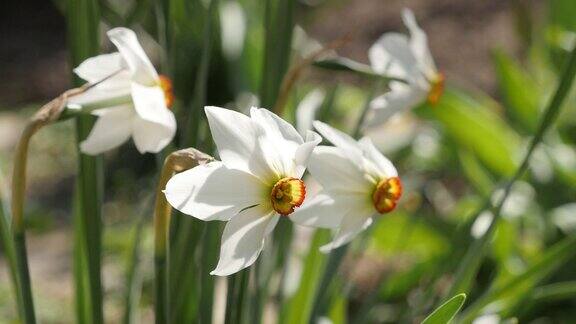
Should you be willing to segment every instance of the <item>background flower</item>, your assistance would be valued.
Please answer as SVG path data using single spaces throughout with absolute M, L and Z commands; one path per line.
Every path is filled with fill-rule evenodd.
M 90 83 L 99 83 L 84 94 L 70 99 L 69 107 L 95 105 L 99 107 L 106 106 L 92 112 L 98 118 L 87 139 L 80 144 L 82 152 L 93 155 L 101 153 L 116 147 L 127 141 L 131 136 L 140 153 L 157 153 L 172 141 L 176 131 L 176 122 L 173 114 L 168 107 L 172 104 L 173 98 L 170 81 L 166 77 L 159 76 L 138 41 L 134 32 L 126 28 L 116 28 L 108 31 L 107 35 L 117 48 L 119 52 L 101 55 L 88 59 L 78 66 L 74 71 L 78 76 Z

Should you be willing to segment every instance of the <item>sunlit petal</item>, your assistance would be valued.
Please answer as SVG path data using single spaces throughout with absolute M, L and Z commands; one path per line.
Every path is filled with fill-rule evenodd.
M 320 250 L 325 253 L 342 246 L 353 240 L 356 236 L 367 228 L 372 224 L 372 217 L 374 214 L 374 210 L 369 208 L 365 208 L 358 210 L 351 210 L 344 214 L 339 228 L 332 242 L 320 247 Z
M 375 72 L 396 78 L 405 79 L 410 79 L 418 74 L 416 59 L 411 49 L 408 37 L 399 33 L 386 33 L 375 42 L 369 50 L 368 54 L 371 65 Z
M 73 71 L 77 76 L 90 83 L 97 83 L 105 79 L 105 82 L 100 83 L 97 87 L 107 89 L 120 87 L 125 88 L 129 87 L 130 78 L 130 74 L 124 65 L 123 60 L 119 52 L 116 53 L 104 54 L 89 58 L 84 61 L 77 67 Z
M 134 121 L 133 128 L 133 139 L 137 149 L 141 153 L 157 153 L 160 151 L 170 143 L 174 137 L 176 132 L 176 122 L 173 116 L 171 116 L 171 123 L 168 125 L 148 121 L 143 119 L 138 116 Z
M 434 79 L 437 73 L 436 67 L 428 46 L 428 39 L 426 33 L 420 28 L 412 11 L 405 8 L 402 12 L 402 18 L 404 23 L 410 32 L 410 46 L 416 58 L 419 69 L 430 79 Z
M 263 179 L 267 179 L 276 173 L 265 158 L 259 143 L 258 138 L 262 136 L 263 130 L 246 115 L 227 109 L 216 107 L 204 107 L 212 135 L 220 156 L 223 162 L 227 167 L 242 170 L 246 172 L 254 174 Z
M 158 79 L 158 75 L 155 69 L 138 41 L 136 34 L 132 30 L 121 27 L 108 30 L 107 34 L 110 39 L 118 49 L 124 60 L 131 71 L 133 80 L 142 84 L 150 86 L 154 85 Z
M 318 134 L 312 131 L 308 131 L 306 137 L 306 141 L 298 147 L 296 151 L 294 156 L 295 168 L 292 176 L 296 178 L 301 178 L 303 175 L 309 162 L 311 154 L 317 145 L 321 143 L 322 139 Z
M 311 155 L 308 168 L 313 177 L 327 190 L 334 191 L 356 193 L 364 193 L 368 195 L 375 185 L 365 174 L 361 163 L 355 164 L 347 157 L 345 152 L 336 147 L 322 146 L 318 146 Z
M 371 101 L 369 114 L 364 124 L 364 127 L 369 127 L 383 124 L 394 115 L 404 110 L 412 108 L 423 102 L 426 99 L 427 91 L 418 87 L 397 82 L 393 82 L 391 85 L 391 91 L 375 98 Z
M 307 226 L 325 228 L 338 228 L 341 224 L 343 215 L 352 209 L 362 209 L 369 205 L 369 202 L 365 195 L 357 194 L 336 194 L 325 191 L 320 193 L 311 199 L 306 201 L 301 207 L 297 209 L 289 216 L 291 220 L 300 225 Z
M 392 162 L 383 155 L 374 145 L 371 139 L 367 137 L 363 137 L 359 142 L 359 144 L 362 149 L 364 153 L 364 156 L 370 160 L 376 168 L 379 174 L 380 178 L 384 178 L 397 177 L 398 175 L 397 171 Z
M 259 207 L 254 207 L 245 210 L 236 215 L 227 223 L 223 233 L 219 261 L 216 269 L 211 272 L 212 275 L 225 276 L 235 273 L 253 264 L 258 257 L 264 246 L 266 236 L 267 236 L 278 221 L 279 217 L 276 213 Z
M 316 129 L 325 139 L 329 141 L 337 147 L 347 152 L 347 157 L 353 162 L 359 165 L 362 163 L 361 159 L 362 153 L 357 143 L 351 136 L 324 123 L 319 121 L 314 121 L 313 124 Z
M 148 121 L 164 125 L 167 127 L 175 127 L 173 112 L 166 106 L 163 90 L 157 86 L 145 86 L 132 81 L 131 88 L 132 97 L 136 111 L 141 118 Z
M 130 106 L 118 106 L 99 110 L 94 113 L 99 116 L 88 136 L 80 145 L 80 148 L 83 153 L 93 155 L 99 154 L 119 146 L 128 140 L 132 131 L 132 125 L 135 115 L 134 108 Z
M 262 183 L 254 176 L 243 171 L 226 168 L 222 162 L 212 162 L 205 165 L 201 165 L 173 176 L 168 183 L 164 192 L 169 203 L 175 208 L 184 213 L 202 220 L 228 220 L 245 208 L 260 204 L 265 196 Z

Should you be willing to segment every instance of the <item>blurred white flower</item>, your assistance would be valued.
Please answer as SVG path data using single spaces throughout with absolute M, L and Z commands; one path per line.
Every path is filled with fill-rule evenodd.
M 169 108 L 173 101 L 172 86 L 170 80 L 163 76 L 159 76 L 138 41 L 136 35 L 132 30 L 125 28 L 115 28 L 106 33 L 119 52 L 101 55 L 87 59 L 73 70 L 79 77 L 91 83 L 98 83 L 84 94 L 71 98 L 68 104 L 71 107 L 83 107 L 91 105 L 105 106 L 95 110 L 91 113 L 99 117 L 86 140 L 81 143 L 80 148 L 83 153 L 95 155 L 117 147 L 132 137 L 137 148 L 140 153 L 150 152 L 155 153 L 164 148 L 174 137 L 176 130 L 176 120 Z
M 308 167 L 311 174 L 323 187 L 323 191 L 310 200 L 307 201 L 289 217 L 297 223 L 307 226 L 336 229 L 336 234 L 333 241 L 320 249 L 325 252 L 341 246 L 349 242 L 372 223 L 373 216 L 389 212 L 395 208 L 402 193 L 402 186 L 396 169 L 391 162 L 376 149 L 370 139 L 366 137 L 357 142 L 349 136 L 317 120 L 313 126 L 328 140 L 333 143 L 336 147 L 318 146 L 313 152 Z
M 316 114 L 319 108 L 321 107 L 325 97 L 325 95 L 323 91 L 319 89 L 315 89 L 311 91 L 301 100 L 296 109 L 296 123 L 297 129 L 300 134 L 305 134 L 307 131 L 312 129 L 312 124 L 315 119 Z
M 410 37 L 399 33 L 387 33 L 380 37 L 370 49 L 368 54 L 372 68 L 377 73 L 390 77 L 404 80 L 407 82 L 393 81 L 389 83 L 390 91 L 373 99 L 370 104 L 371 112 L 365 123 L 367 127 L 383 123 L 395 113 L 415 107 L 426 99 L 432 104 L 437 103 L 443 91 L 444 85 L 444 76 L 438 72 L 428 46 L 427 36 L 417 23 L 412 10 L 404 9 L 402 13 L 402 18 L 410 33 Z
M 220 257 L 217 267 L 211 274 L 224 276 L 232 274 L 253 264 L 263 248 L 265 238 L 273 230 L 281 215 L 285 216 L 291 214 L 304 200 L 306 192 L 304 183 L 301 179 L 312 151 L 321 140 L 320 135 L 309 131 L 305 141 L 290 124 L 265 109 L 251 108 L 250 117 L 234 111 L 216 107 L 205 107 L 210 129 L 222 161 L 218 161 L 199 166 L 176 175 L 168 182 L 165 192 L 168 202 L 176 209 L 202 220 L 218 220 L 227 221 L 222 238 Z
M 246 32 L 246 18 L 245 13 L 242 7 L 238 2 L 232 1 L 228 1 L 221 3 L 220 8 L 221 40 L 222 51 L 225 57 L 229 60 L 237 59 L 243 51 Z
M 486 314 L 480 316 L 473 320 L 472 324 L 497 324 L 501 323 L 501 319 L 499 315 L 497 314 Z

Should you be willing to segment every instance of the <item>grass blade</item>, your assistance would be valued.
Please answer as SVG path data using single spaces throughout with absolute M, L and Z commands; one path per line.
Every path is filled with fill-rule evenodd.
M 10 278 L 16 298 L 15 299 L 20 313 L 23 313 L 24 309 L 18 297 L 19 293 L 17 278 L 14 242 L 11 235 L 10 216 L 4 194 L 4 179 L 0 174 L 0 238 L 3 255 L 8 265 Z
M 266 108 L 271 109 L 276 101 L 278 96 L 282 81 L 287 71 L 291 52 L 292 34 L 294 26 L 293 16 L 294 12 L 295 1 L 287 0 L 267 0 L 265 6 L 265 45 L 264 60 L 262 66 L 262 73 L 260 91 L 260 98 L 261 106 Z
M 466 294 L 460 294 L 453 297 L 433 311 L 429 316 L 425 318 L 422 324 L 446 324 L 451 322 L 463 305 L 466 298 Z
M 84 323 L 103 323 L 103 310 L 101 274 L 101 260 L 102 230 L 101 209 L 103 190 L 103 172 L 101 158 L 87 156 L 78 151 L 79 172 L 76 187 L 76 212 L 74 226 L 75 244 L 75 274 L 78 320 Z M 71 56 L 71 66 L 76 66 L 87 58 L 99 54 L 99 34 L 98 30 L 100 15 L 98 2 L 94 0 L 69 0 L 67 4 L 68 39 Z M 93 123 L 93 117 L 86 115 L 77 118 L 76 123 L 77 143 L 81 142 L 88 135 Z M 75 83 L 79 84 L 81 80 L 75 79 Z
M 292 298 L 288 301 L 288 305 L 282 317 L 287 319 L 282 323 L 289 324 L 309 323 L 311 316 L 314 299 L 318 291 L 320 280 L 320 276 L 325 265 L 327 256 L 319 251 L 320 246 L 324 244 L 330 239 L 330 235 L 329 231 L 323 230 L 317 230 L 314 234 L 309 250 L 307 257 L 306 255 L 305 263 L 300 280 L 300 284 L 297 291 Z

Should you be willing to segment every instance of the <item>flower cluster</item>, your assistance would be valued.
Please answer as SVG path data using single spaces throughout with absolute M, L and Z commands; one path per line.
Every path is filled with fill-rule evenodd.
M 357 141 L 348 135 L 320 121 L 312 122 L 314 111 L 306 113 L 306 122 L 299 128 L 304 137 L 290 124 L 266 109 L 252 107 L 249 116 L 232 110 L 216 107 L 205 107 L 206 116 L 220 159 L 174 175 L 167 183 L 164 193 L 169 204 L 184 213 L 205 221 L 218 220 L 227 222 L 223 233 L 219 262 L 212 274 L 225 276 L 239 271 L 254 263 L 263 249 L 266 239 L 283 216 L 300 225 L 332 229 L 335 233 L 333 241 L 320 248 L 325 252 L 345 245 L 372 223 L 375 216 L 394 211 L 402 193 L 402 186 L 395 165 L 380 153 L 369 138 L 365 137 Z M 172 88 L 169 79 L 159 76 L 131 30 L 116 27 L 107 34 L 118 49 L 117 53 L 102 55 L 87 60 L 75 69 L 76 74 L 94 86 L 84 94 L 70 101 L 68 106 L 97 107 L 91 112 L 99 117 L 88 138 L 80 144 L 84 153 L 97 154 L 118 146 L 131 137 L 140 152 L 157 152 L 166 146 L 175 135 L 176 125 L 174 116 L 168 108 L 173 102 Z M 437 102 L 442 91 L 443 77 L 437 71 L 427 46 L 427 38 L 416 22 L 413 13 L 405 9 L 403 19 L 410 32 L 410 37 L 395 33 L 384 34 L 368 51 L 373 71 L 394 79 L 389 85 L 391 91 L 371 101 L 367 126 L 382 122 L 396 112 L 413 106 L 426 99 L 431 103 Z M 303 177 L 307 169 L 323 189 L 310 199 Z M 312 125 L 332 146 L 319 146 L 322 139 L 316 132 L 308 130 Z
M 292 220 L 303 225 L 331 228 L 337 231 L 334 241 L 323 248 L 325 252 L 347 243 L 371 223 L 372 216 L 388 212 L 394 209 L 401 194 L 401 184 L 396 170 L 390 161 L 380 154 L 368 138 L 363 138 L 359 142 L 321 122 L 314 122 L 314 127 L 337 147 L 317 146 L 321 140 L 319 134 L 309 131 L 305 139 L 289 124 L 276 115 L 262 108 L 251 108 L 250 117 L 231 110 L 215 107 L 205 107 L 210 129 L 218 150 L 221 160 L 202 165 L 176 175 L 167 184 L 165 194 L 168 201 L 174 208 L 202 220 L 220 220 L 228 222 L 224 230 L 219 263 L 212 274 L 219 275 L 229 275 L 253 264 L 262 250 L 266 238 L 274 228 L 281 216 L 287 216 Z M 301 178 L 307 168 L 324 188 L 323 192 L 310 200 L 306 200 L 306 185 Z

